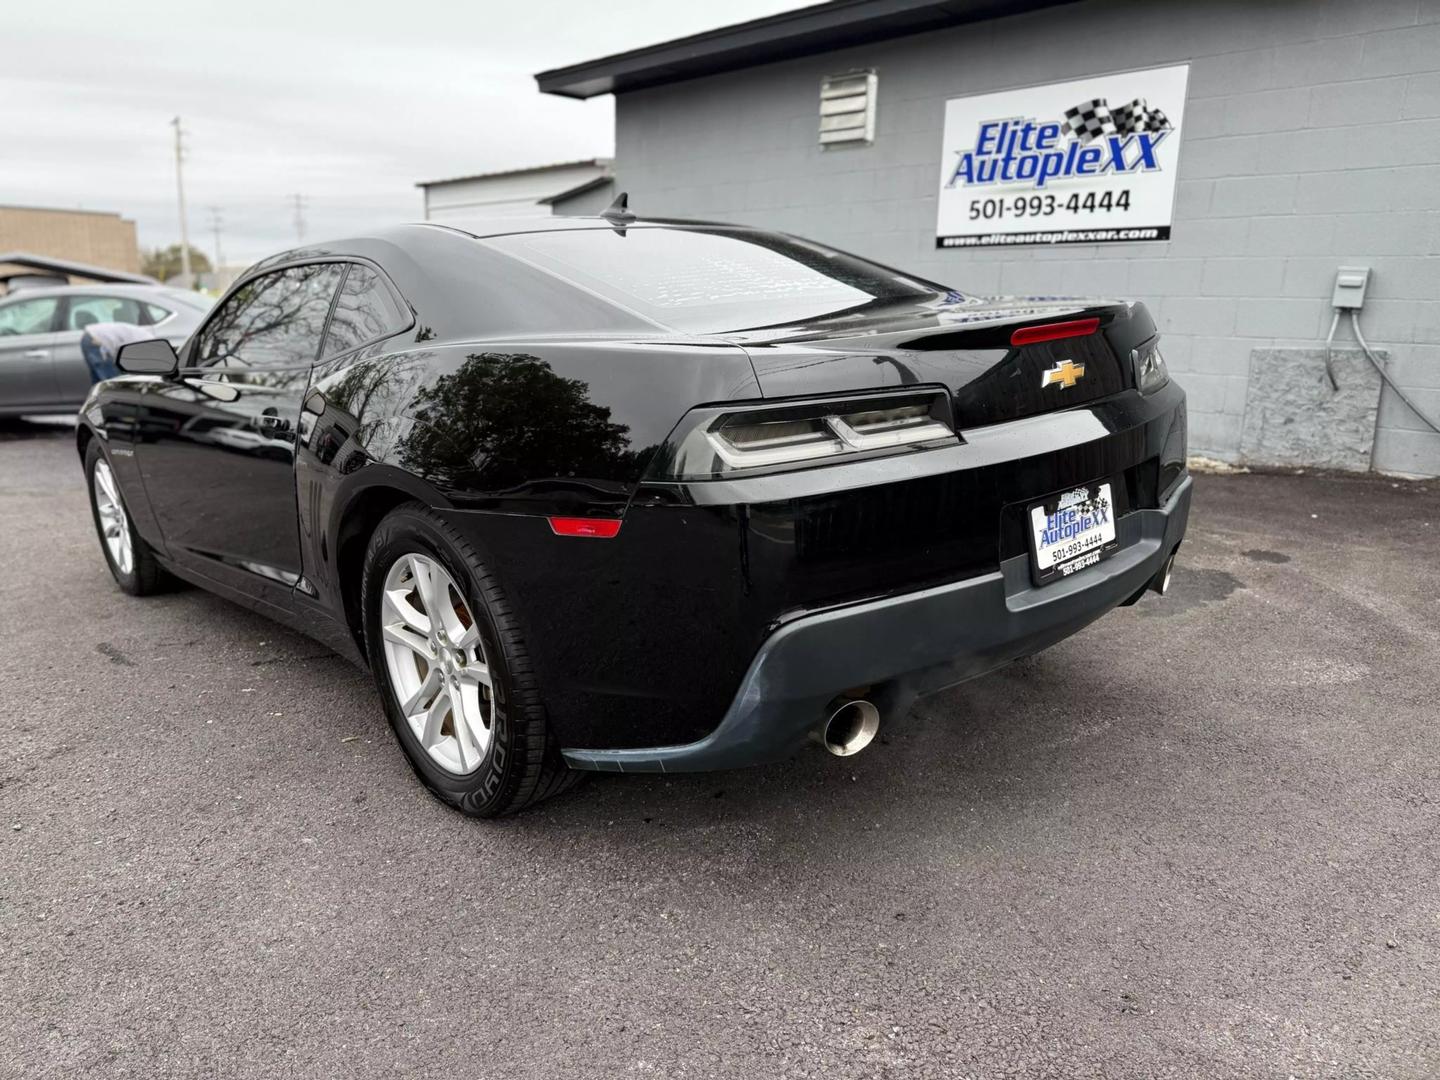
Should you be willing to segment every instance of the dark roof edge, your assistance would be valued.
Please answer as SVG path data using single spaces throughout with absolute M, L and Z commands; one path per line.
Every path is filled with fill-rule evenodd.
M 952 26 L 1020 14 L 1077 0 L 835 0 L 536 74 L 535 79 L 541 92 L 579 99 L 653 86 Z
M 11 265 L 25 267 L 33 271 L 54 273 L 84 278 L 101 283 L 118 283 L 152 285 L 159 284 L 155 278 L 146 275 L 111 269 L 77 261 L 52 257 L 22 251 L 0 252 L 0 265 Z M 7 277 L 20 275 L 6 273 Z

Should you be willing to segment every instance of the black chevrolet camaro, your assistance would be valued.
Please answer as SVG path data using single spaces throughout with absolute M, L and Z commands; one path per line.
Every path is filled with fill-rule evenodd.
M 1115 606 L 1164 590 L 1190 507 L 1184 395 L 1163 366 L 1154 323 L 1141 303 L 1052 297 L 981 299 L 791 236 L 726 225 L 636 219 L 619 208 L 598 218 L 505 220 L 467 231 L 424 223 L 282 254 L 260 263 L 232 288 L 178 354 L 163 340 L 125 346 L 119 377 L 94 388 L 77 432 L 103 553 L 121 589 L 142 596 L 183 578 L 294 626 L 369 665 L 399 742 L 424 784 L 452 806 L 482 817 L 514 811 L 560 790 L 582 769 L 624 772 L 718 769 L 782 759 L 814 739 L 835 755 L 855 754 L 920 696 L 1058 643 Z

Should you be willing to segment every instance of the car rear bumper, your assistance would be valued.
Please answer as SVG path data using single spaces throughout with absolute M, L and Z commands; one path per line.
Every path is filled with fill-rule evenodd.
M 821 721 L 825 705 L 846 688 L 870 687 L 892 714 L 901 711 L 916 697 L 970 679 L 1057 643 L 1146 588 L 1184 538 L 1191 499 L 1191 481 L 1187 475 L 1157 509 L 1137 509 L 1116 520 L 1120 550 L 1101 563 L 1039 588 L 1032 586 L 1027 555 L 1006 558 L 996 572 L 914 592 L 807 613 L 786 622 L 762 643 L 720 724 L 705 738 L 684 745 L 619 749 L 563 749 L 564 758 L 572 768 L 616 772 L 674 772 L 724 769 L 782 759 L 798 751 Z

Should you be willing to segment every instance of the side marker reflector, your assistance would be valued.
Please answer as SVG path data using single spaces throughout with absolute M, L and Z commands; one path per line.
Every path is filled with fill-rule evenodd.
M 1089 335 L 1095 333 L 1099 326 L 1099 317 L 1020 328 L 1012 333 L 1011 346 L 1020 346 L 1054 340 Z
M 560 536 L 603 538 L 613 538 L 619 533 L 622 522 L 619 518 L 589 518 L 549 517 L 548 521 L 554 534 Z

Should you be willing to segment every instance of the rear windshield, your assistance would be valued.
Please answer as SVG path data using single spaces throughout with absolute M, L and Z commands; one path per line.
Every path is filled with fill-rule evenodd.
M 723 333 L 818 319 L 872 304 L 934 298 L 936 287 L 862 260 L 794 238 L 748 230 L 638 226 L 623 230 L 603 229 L 548 231 L 493 237 L 485 243 L 626 308 L 656 324 L 691 334 Z

